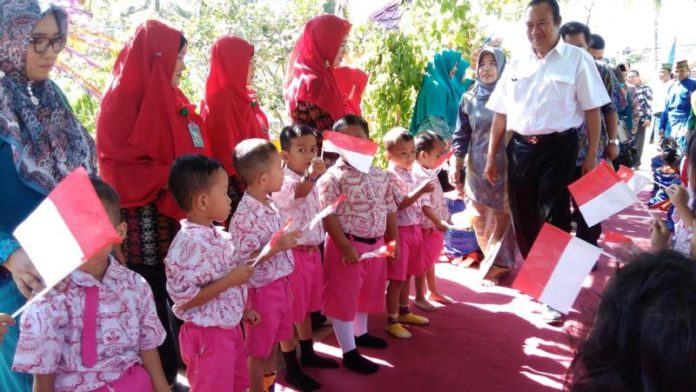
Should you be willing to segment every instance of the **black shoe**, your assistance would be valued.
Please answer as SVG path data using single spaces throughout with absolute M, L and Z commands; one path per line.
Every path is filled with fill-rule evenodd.
M 343 354 L 343 366 L 357 373 L 366 375 L 374 373 L 378 371 L 379 367 L 378 365 L 360 355 L 361 354 L 355 349 L 350 351 Z
M 356 345 L 359 347 L 372 348 L 379 349 L 383 349 L 387 348 L 388 344 L 386 340 L 365 333 L 365 334 L 355 338 Z
M 304 341 L 300 339 L 300 346 L 301 352 L 300 359 L 300 363 L 303 367 L 326 368 L 326 369 L 333 368 L 338 368 L 339 366 L 338 362 L 332 359 L 322 357 L 316 354 L 313 347 L 313 340 L 309 339 Z
M 286 369 L 285 380 L 293 387 L 301 391 L 313 391 L 320 388 L 321 386 L 318 382 L 303 372 L 298 362 L 295 350 L 288 352 L 282 352 L 286 365 Z

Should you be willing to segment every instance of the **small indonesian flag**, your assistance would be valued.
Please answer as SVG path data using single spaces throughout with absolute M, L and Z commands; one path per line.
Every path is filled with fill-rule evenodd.
M 440 157 L 439 157 L 434 166 L 436 168 L 441 168 L 444 164 L 444 163 L 448 161 L 451 156 L 453 155 L 454 151 L 453 149 L 448 152 L 449 153 L 444 154 Z
M 589 227 L 593 226 L 616 213 L 634 204 L 637 200 L 635 195 L 631 190 L 612 169 L 606 161 L 602 161 L 596 168 L 575 182 L 568 186 L 569 190 L 579 207 L 580 211 Z
M 368 140 L 362 139 L 337 132 L 331 131 L 325 131 L 323 135 L 323 151 L 332 152 L 340 154 L 343 159 L 356 169 L 364 173 L 368 173 L 372 164 L 373 159 L 378 149 L 378 145 Z
M 602 253 L 601 249 L 571 235 L 547 223 L 542 228 L 512 287 L 531 296 L 541 302 L 565 314 L 568 313 L 581 289 L 583 282 Z
M 393 258 L 395 255 L 396 241 L 390 241 L 390 242 L 371 252 L 365 253 L 360 256 L 360 260 L 371 259 L 369 258 L 388 257 Z
M 39 298 L 73 271 L 107 245 L 121 242 L 120 238 L 95 191 L 86 171 L 82 168 L 78 168 L 62 180 L 39 206 L 15 229 L 14 234 L 41 277 L 46 289 L 34 296 L 34 300 Z
M 328 216 L 334 213 L 340 204 L 346 200 L 347 200 L 347 196 L 344 194 L 340 194 L 337 199 L 333 203 L 322 210 L 307 224 L 303 227 L 301 231 L 304 232 L 309 230 L 313 230 L 315 226 Z
M 290 228 L 294 222 L 292 219 L 288 219 L 281 229 L 274 233 L 268 243 L 264 245 L 264 246 L 258 255 L 252 260 L 251 266 L 254 267 L 260 262 L 262 258 L 268 255 L 272 247 L 276 245 L 281 238 Z
M 640 193 L 646 186 L 652 182 L 652 180 L 634 172 L 633 170 L 621 164 L 617 173 L 617 174 L 625 184 L 636 194 Z

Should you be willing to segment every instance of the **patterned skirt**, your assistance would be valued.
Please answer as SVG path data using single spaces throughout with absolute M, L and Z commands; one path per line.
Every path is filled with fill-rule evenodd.
M 141 265 L 152 266 L 161 264 L 168 253 L 169 247 L 174 237 L 180 229 L 180 223 L 176 220 L 160 213 L 154 203 L 139 207 L 122 209 L 123 218 L 127 225 L 127 236 L 122 245 L 123 254 L 128 265 Z

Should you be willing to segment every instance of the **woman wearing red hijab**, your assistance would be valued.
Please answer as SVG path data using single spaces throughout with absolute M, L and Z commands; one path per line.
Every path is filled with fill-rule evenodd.
M 230 176 L 228 193 L 232 201 L 232 214 L 236 209 L 245 188 L 232 163 L 233 150 L 239 142 L 252 138 L 269 139 L 268 131 L 269 124 L 266 116 L 260 107 L 255 92 L 251 87 L 254 73 L 253 64 L 254 46 L 239 37 L 225 36 L 218 39 L 212 47 L 210 72 L 206 85 L 205 101 L 202 111 L 204 121 L 211 143 L 211 151 L 214 157 L 222 163 Z
M 297 41 L 289 63 L 288 76 L 286 81 L 284 94 L 293 123 L 311 126 L 321 132 L 332 128 L 334 122 L 346 114 L 356 114 L 349 104 L 345 94 L 341 91 L 334 74 L 335 67 L 339 66 L 342 59 L 346 39 L 352 26 L 348 21 L 334 15 L 326 14 L 315 17 L 307 22 L 302 33 Z
M 362 116 L 361 105 L 362 95 L 368 83 L 369 75 L 360 69 L 346 66 L 334 67 L 334 75 L 340 90 L 345 94 L 348 105 L 354 115 Z
M 202 129 L 202 122 L 187 98 L 178 87 L 182 73 L 185 69 L 184 58 L 188 44 L 182 33 L 160 22 L 151 20 L 141 25 L 119 54 L 113 69 L 109 84 L 102 100 L 96 126 L 98 161 L 103 178 L 120 192 L 124 220 L 128 223 L 127 237 L 122 247 L 127 265 L 145 278 L 152 288 L 160 320 L 165 327 L 169 326 L 170 301 L 166 289 L 166 278 L 163 260 L 167 253 L 171 241 L 179 229 L 178 220 L 184 216 L 171 195 L 166 189 L 170 167 L 177 156 L 191 153 L 208 155 L 208 142 Z M 177 354 L 172 332 L 168 329 L 167 338 L 159 350 L 164 369 L 170 385 L 175 383 L 177 368 Z

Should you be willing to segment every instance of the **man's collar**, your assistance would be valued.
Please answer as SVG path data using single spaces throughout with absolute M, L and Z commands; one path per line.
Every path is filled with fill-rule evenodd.
M 539 58 L 536 51 L 533 46 L 530 47 L 531 51 L 530 55 L 538 60 L 542 60 L 545 59 L 555 51 L 561 56 L 565 55 L 566 49 L 568 45 L 564 43 L 559 34 L 558 39 L 558 40 L 555 46 L 549 50 L 543 58 Z

